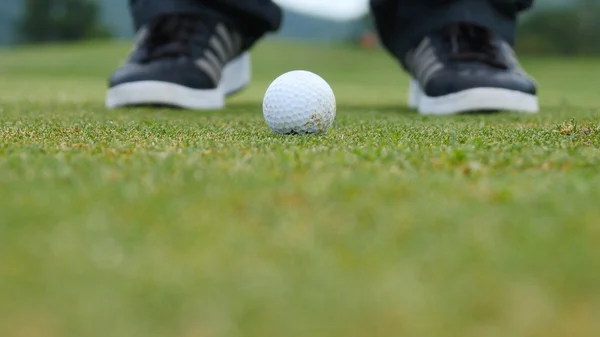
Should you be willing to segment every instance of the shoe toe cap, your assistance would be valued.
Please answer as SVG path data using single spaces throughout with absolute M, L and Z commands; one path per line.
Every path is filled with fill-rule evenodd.
M 192 88 L 203 89 L 214 86 L 212 80 L 197 68 L 193 64 L 191 61 L 172 61 L 167 60 L 141 64 L 135 63 L 129 63 L 116 70 L 109 78 L 109 86 L 114 87 L 123 84 L 144 81 L 152 81 L 167 82 L 181 85 Z
M 537 86 L 534 80 L 528 76 L 519 72 L 507 71 L 496 71 L 492 72 L 488 70 L 478 69 L 468 69 L 454 72 L 445 72 L 431 79 L 425 88 L 426 94 L 430 96 L 442 96 L 471 89 L 480 88 L 497 88 L 517 91 L 532 95 L 537 95 Z

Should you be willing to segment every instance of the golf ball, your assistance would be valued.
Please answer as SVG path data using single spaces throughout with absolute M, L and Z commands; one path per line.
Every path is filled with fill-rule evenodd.
M 274 80 L 267 89 L 263 102 L 263 114 L 267 124 L 274 133 L 281 134 L 324 134 L 331 128 L 336 116 L 336 101 L 333 91 L 327 82 L 319 76 L 309 71 L 296 70 L 285 73 Z

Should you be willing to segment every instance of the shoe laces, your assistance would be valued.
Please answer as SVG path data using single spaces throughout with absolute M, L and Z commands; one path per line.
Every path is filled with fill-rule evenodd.
M 498 47 L 494 42 L 493 33 L 486 29 L 470 24 L 460 23 L 449 26 L 445 31 L 445 36 L 449 42 L 451 50 L 450 59 L 457 61 L 471 61 L 480 62 L 499 69 L 508 69 L 507 64 L 500 60 L 498 56 L 500 52 Z
M 192 57 L 192 47 L 208 43 L 210 35 L 209 27 L 198 16 L 181 14 L 183 15 L 168 15 L 160 17 L 155 20 L 150 24 L 148 38 L 145 44 L 146 54 L 141 62 L 149 62 L 154 60 L 167 58 Z

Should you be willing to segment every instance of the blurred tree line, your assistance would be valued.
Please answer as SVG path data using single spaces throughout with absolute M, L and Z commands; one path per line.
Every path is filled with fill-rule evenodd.
M 24 9 L 22 17 L 16 22 L 16 30 L 19 36 L 20 42 L 29 43 L 64 42 L 87 40 L 86 39 L 106 38 L 110 36 L 109 30 L 101 24 L 99 13 L 100 9 L 98 3 L 92 0 L 24 0 Z
M 542 7 L 524 17 L 519 29 L 517 48 L 520 52 L 539 54 L 582 55 L 600 55 L 600 0 L 575 0 L 573 5 L 565 6 Z
M 524 53 L 574 55 L 600 55 L 600 0 L 573 0 L 572 4 L 560 6 L 550 6 L 542 4 L 543 0 L 538 0 L 536 10 L 530 12 L 523 16 L 520 26 L 517 49 Z M 102 23 L 100 17 L 100 8 L 97 0 L 23 0 L 24 9 L 23 14 L 16 24 L 16 30 L 19 35 L 19 40 L 26 43 L 78 41 L 89 39 L 106 38 L 110 36 L 110 32 Z M 360 42 L 369 46 L 373 45 L 373 36 L 368 36 Z M 357 24 L 372 26 L 371 18 L 364 18 L 368 20 Z

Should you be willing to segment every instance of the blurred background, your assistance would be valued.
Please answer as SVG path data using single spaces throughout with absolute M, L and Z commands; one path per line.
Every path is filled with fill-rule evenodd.
M 96 39 L 127 39 L 133 36 L 133 32 L 126 1 L 122 0 L 0 0 L 0 47 L 22 44 L 32 44 L 62 42 L 71 42 Z M 600 55 L 600 0 L 538 0 L 536 8 L 522 17 L 518 46 L 519 52 L 535 54 L 574 55 Z M 356 44 L 365 48 L 378 48 L 378 42 L 369 17 L 350 22 L 333 22 L 309 17 L 286 10 L 283 28 L 270 38 L 306 40 L 315 42 Z

